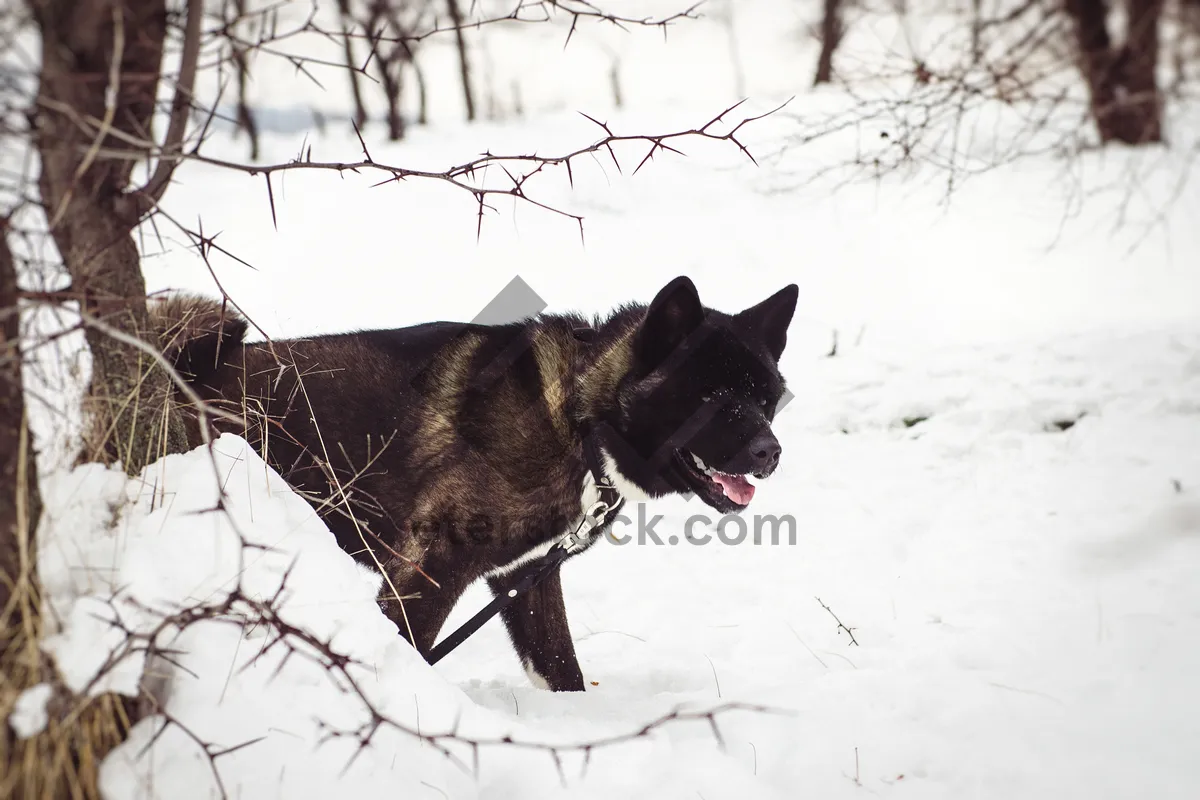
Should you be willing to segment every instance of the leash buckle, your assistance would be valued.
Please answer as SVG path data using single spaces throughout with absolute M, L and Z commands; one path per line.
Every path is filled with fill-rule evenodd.
M 573 552 L 583 547 L 591 531 L 603 524 L 604 517 L 612 507 L 604 501 L 598 501 L 585 512 L 582 520 L 575 530 L 567 535 L 560 543 L 568 552 Z

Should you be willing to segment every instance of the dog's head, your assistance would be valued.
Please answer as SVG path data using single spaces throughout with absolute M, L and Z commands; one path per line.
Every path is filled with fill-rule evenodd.
M 778 466 L 782 449 L 770 426 L 786 385 L 777 368 L 797 302 L 798 286 L 789 285 L 761 303 L 732 315 L 704 307 L 691 280 L 680 276 L 658 292 L 632 336 L 629 370 L 618 390 L 617 410 L 611 423 L 617 437 L 605 445 L 621 475 L 652 496 L 692 492 L 721 513 L 740 511 L 749 504 L 755 489 L 747 476 L 768 478 Z

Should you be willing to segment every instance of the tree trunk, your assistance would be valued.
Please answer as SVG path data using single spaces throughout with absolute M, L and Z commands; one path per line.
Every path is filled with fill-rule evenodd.
M 361 132 L 367 120 L 367 115 L 361 90 L 353 47 L 353 40 L 350 34 L 354 26 L 354 21 L 348 0 L 338 0 L 338 5 L 343 27 L 343 53 L 350 81 L 352 97 L 355 111 L 354 116 L 354 123 L 357 129 Z M 371 30 L 367 30 L 368 37 Z
M 36 466 L 25 414 L 19 342 L 19 322 L 15 263 L 7 243 L 4 221 L 0 220 L 0 660 L 9 649 L 8 634 L 18 628 L 12 617 L 18 610 L 23 589 L 27 588 L 35 554 L 34 535 L 40 511 Z
M 842 37 L 841 6 L 841 0 L 823 0 L 823 14 L 820 31 L 821 45 L 817 68 L 813 85 L 832 82 L 833 70 L 833 56 Z
M 718 13 L 716 19 L 725 31 L 727 49 L 729 57 L 733 82 L 734 97 L 742 98 L 746 97 L 746 86 L 745 73 L 740 55 L 740 51 L 737 33 L 734 0 L 725 0 Z
M 1200 35 L 1200 0 L 1182 0 L 1182 14 L 1185 24 L 1192 29 L 1194 34 Z
M 405 134 L 405 126 L 402 111 L 403 63 L 396 64 L 381 62 L 381 74 L 388 105 L 387 121 L 390 141 L 401 141 Z
M 983 16 L 982 0 L 971 0 L 971 66 L 977 66 L 983 64 L 983 46 L 982 42 Z
M 146 289 L 132 232 L 138 221 L 138 204 L 124 194 L 136 159 L 145 159 L 145 149 L 129 145 L 114 135 L 99 136 L 79 123 L 83 120 L 108 120 L 113 128 L 136 140 L 150 137 L 152 114 L 161 66 L 166 27 L 165 0 L 29 0 L 44 43 L 34 135 L 42 164 L 39 185 L 56 246 L 72 280 L 72 290 L 81 296 L 81 311 L 124 333 L 153 342 L 145 301 Z M 187 449 L 184 421 L 170 411 L 170 379 L 146 354 L 88 326 L 86 336 L 93 362 L 89 402 L 94 432 L 84 457 L 121 462 L 132 475 L 162 455 Z M 119 47 L 122 53 L 114 71 L 114 54 Z M 117 150 L 129 158 L 107 156 Z M 93 157 L 99 147 L 107 152 Z
M 418 124 L 423 126 L 428 124 L 427 87 L 423 71 L 415 58 L 412 58 L 411 62 L 417 86 L 418 96 Z
M 238 127 L 245 131 L 250 141 L 250 161 L 258 161 L 260 151 L 258 126 L 247 100 L 247 92 L 249 73 L 248 55 L 246 49 L 234 44 L 232 48 L 232 54 L 237 72 L 238 100 L 236 115 Z M 245 0 L 235 0 L 236 13 L 240 19 L 246 16 Z M 347 48 L 349 40 L 347 37 Z
M 1127 0 L 1128 31 L 1121 57 L 1125 94 L 1123 101 L 1126 128 L 1118 139 L 1131 144 L 1162 141 L 1162 101 L 1156 77 L 1160 48 L 1159 24 L 1164 4 L 1163 0 Z
M 471 80 L 471 73 L 465 37 L 463 27 L 463 18 L 456 0 L 447 0 L 448 10 L 454 27 L 459 58 L 460 73 L 464 96 L 468 121 L 474 121 L 476 117 L 475 103 Z
M 1102 142 L 1119 142 L 1133 145 L 1162 141 L 1161 97 L 1155 75 L 1159 49 L 1158 25 L 1164 0 L 1127 0 L 1128 32 L 1124 46 L 1115 48 L 1108 29 L 1108 8 L 1105 0 L 1066 0 L 1065 9 L 1074 21 L 1081 69 L 1088 87 L 1090 107 Z
M 613 97 L 614 106 L 617 108 L 623 108 L 623 97 L 620 80 L 620 65 L 618 59 L 614 58 L 610 61 L 609 75 L 609 79 Z

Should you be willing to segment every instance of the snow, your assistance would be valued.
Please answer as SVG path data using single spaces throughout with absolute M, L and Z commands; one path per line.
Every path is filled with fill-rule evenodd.
M 787 149 L 799 123 L 845 106 L 836 90 L 807 91 L 814 56 L 792 3 L 738 3 L 737 26 L 751 116 L 798 92 L 787 112 L 743 129 L 758 168 L 726 142 L 679 141 L 688 158 L 662 154 L 632 177 L 644 145 L 620 147 L 623 174 L 604 158 L 577 161 L 573 191 L 562 174 L 541 176 L 528 186 L 542 201 L 585 216 L 583 244 L 574 221 L 524 205 L 499 202 L 476 240 L 475 201 L 464 192 L 415 180 L 371 188 L 378 175 L 292 172 L 275 179 L 276 231 L 262 180 L 189 163 L 167 196 L 172 216 L 209 234 L 256 269 L 213 256 L 223 286 L 271 337 L 471 318 L 517 275 L 553 310 L 605 311 L 689 274 L 710 306 L 736 311 L 795 281 L 802 290 L 782 367 L 796 396 L 774 426 L 783 448 L 781 471 L 758 487 L 747 518 L 791 515 L 796 542 L 723 544 L 711 526 L 705 545 L 681 540 L 688 517 L 712 510 L 675 498 L 646 506 L 664 543 L 601 544 L 563 569 L 568 613 L 588 691 L 567 696 L 534 688 L 494 620 L 433 669 L 418 659 L 372 602 L 375 583 L 342 552 L 312 512 L 242 440 L 226 435 L 211 450 L 167 457 L 134 479 L 93 464 L 66 470 L 71 422 L 33 406 L 44 468 L 39 565 L 52 625 L 46 645 L 73 689 L 131 691 L 145 666 L 164 686 L 170 725 L 148 718 L 103 765 L 106 798 L 219 796 L 197 738 L 221 752 L 215 763 L 228 797 L 719 797 L 1190 798 L 1200 792 L 1200 647 L 1200 583 L 1200 288 L 1200 196 L 1193 182 L 1176 194 L 1191 161 L 1160 150 L 1089 153 L 1067 166 L 1048 153 L 973 176 L 947 199 L 945 176 L 929 165 L 850 184 L 836 166 L 878 144 L 881 122 Z M 376 161 L 434 168 L 464 161 L 481 152 L 570 152 L 597 136 L 582 110 L 623 132 L 689 129 L 734 102 L 731 74 L 724 31 L 711 20 L 689 27 L 603 39 L 621 52 L 625 106 L 611 106 L 602 44 L 580 33 L 565 54 L 557 35 L 533 45 L 516 29 L 487 37 L 497 87 L 521 78 L 526 115 L 462 126 L 452 69 L 430 58 L 434 124 L 393 145 L 366 131 Z M 681 722 L 616 746 L 563 756 L 564 782 L 546 752 L 497 746 L 454 749 L 467 770 L 410 735 L 384 727 L 358 756 L 354 739 L 323 739 L 329 727 L 354 730 L 367 719 L 364 705 L 310 657 L 284 658 L 267 631 L 234 618 L 158 633 L 177 665 L 125 651 L 111 619 L 144 636 L 181 605 L 217 602 L 235 587 L 269 599 L 288 573 L 280 615 L 363 664 L 350 670 L 376 708 L 414 730 L 567 745 L 627 734 L 679 706 L 703 710 L 738 701 L 773 709 L 720 715 L 721 748 L 707 722 Z M 178 231 L 160 223 L 163 238 L 144 237 L 148 286 L 215 292 L 212 275 Z M 286 160 L 311 143 L 315 158 L 357 159 L 361 147 L 346 125 L 276 131 L 263 137 L 264 161 Z M 319 91 L 267 61 L 254 89 L 281 109 L 345 108 L 344 90 Z M 899 34 L 880 24 L 853 32 L 847 48 L 893 48 Z M 443 629 L 461 624 L 490 598 L 474 586 Z M 1006 136 L 1014 122 L 1003 110 L 983 109 L 975 123 Z M 209 154 L 243 160 L 245 142 L 216 137 Z M 983 164 L 990 144 L 980 135 L 970 151 Z M 120 668 L 101 670 L 116 648 Z M 69 371 L 44 363 L 38 376 Z
M 49 720 L 46 707 L 52 696 L 53 687 L 43 683 L 27 689 L 18 696 L 8 719 L 9 724 L 19 739 L 27 739 L 43 731 Z
M 237 790 L 254 797 L 278 788 L 288 796 L 332 787 L 351 748 L 331 744 L 314 754 L 294 743 L 314 743 L 324 733 L 318 722 L 353 729 L 363 721 L 315 661 L 267 647 L 267 632 L 227 617 L 159 631 L 162 617 L 198 604 L 219 604 L 234 588 L 255 601 L 282 595 L 277 607 L 282 620 L 299 624 L 339 653 L 372 665 L 370 676 L 354 676 L 389 694 L 377 701 L 383 712 L 410 715 L 415 697 L 424 700 L 421 725 L 448 728 L 457 716 L 465 727 L 475 715 L 458 690 L 438 679 L 379 612 L 374 600 L 376 585 L 340 550 L 308 504 L 285 485 L 241 439 L 226 435 L 214 443 L 211 460 L 204 450 L 163 459 L 124 486 L 130 500 L 107 532 L 123 541 L 116 559 L 107 548 L 95 561 L 110 565 L 111 585 L 75 602 L 61 632 L 46 643 L 71 687 L 78 691 L 111 662 L 141 664 L 141 657 L 122 648 L 125 636 L 105 637 L 114 616 L 132 633 L 155 636 L 159 648 L 179 655 L 161 658 L 154 670 L 170 675 L 165 711 L 218 750 L 264 735 L 269 740 L 221 761 L 241 777 Z M 108 796 L 137 796 L 151 786 L 158 790 L 209 785 L 212 776 L 196 777 L 196 746 L 181 729 L 171 728 L 147 759 L 138 755 L 163 724 L 158 717 L 141 722 L 125 745 L 106 762 L 102 781 Z M 43 528 L 51 545 L 84 554 L 96 532 L 81 524 L 78 509 L 49 507 Z M 86 465 L 50 484 L 47 496 L 85 494 L 89 480 L 120 480 L 120 473 Z M 390 755 L 417 748 L 414 740 L 393 742 L 384 734 L 377 743 Z M 401 788 L 425 773 L 411 768 L 390 779 Z M 263 757 L 276 766 L 290 767 L 287 778 L 260 769 Z M 228 492 L 224 513 L 215 510 L 221 484 Z M 113 684 L 105 688 L 127 692 L 136 686 Z M 432 775 L 445 769 L 432 760 Z

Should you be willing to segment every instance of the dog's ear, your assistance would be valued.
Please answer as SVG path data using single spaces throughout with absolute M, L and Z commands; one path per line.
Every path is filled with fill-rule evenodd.
M 639 365 L 648 371 L 657 367 L 704 321 L 705 313 L 695 286 L 689 278 L 682 276 L 673 280 L 660 291 L 650 305 L 636 336 L 635 355 Z
M 791 284 L 765 300 L 737 314 L 736 319 L 764 343 L 777 362 L 785 348 L 787 337 L 787 332 L 793 317 L 798 298 L 798 285 Z

